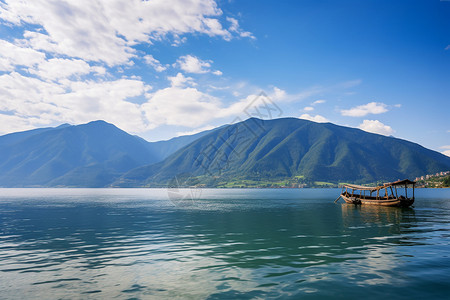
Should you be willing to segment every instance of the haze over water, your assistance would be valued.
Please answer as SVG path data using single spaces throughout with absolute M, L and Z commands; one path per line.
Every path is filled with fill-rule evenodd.
M 417 189 L 415 207 L 407 209 L 357 206 L 333 203 L 340 191 L 336 189 L 215 189 L 195 190 L 195 197 L 181 201 L 177 196 L 189 195 L 189 190 L 173 191 L 170 198 L 166 189 L 0 189 L 0 298 L 14 299 L 41 298 L 45 299 L 76 298 L 157 299 L 176 298 L 209 299 L 298 298 L 317 299 L 327 297 L 346 299 L 378 299 L 387 295 L 392 299 L 442 299 L 450 295 L 450 189 Z

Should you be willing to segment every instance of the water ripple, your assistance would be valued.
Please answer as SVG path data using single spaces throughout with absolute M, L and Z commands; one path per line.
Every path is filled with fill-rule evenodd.
M 6 298 L 158 298 L 228 299 L 245 298 L 293 298 L 307 297 L 328 298 L 341 294 L 348 298 L 381 298 L 385 292 L 396 298 L 442 298 L 449 293 L 450 271 L 450 207 L 447 201 L 418 201 L 416 209 L 375 208 L 333 204 L 335 190 L 331 190 L 329 198 L 323 198 L 323 194 L 314 198 L 314 191 L 306 191 L 302 198 L 299 190 L 283 191 L 283 198 L 277 198 L 279 191 L 206 191 L 212 196 L 197 202 L 198 207 L 174 207 L 159 194 L 152 198 L 147 193 L 118 190 L 116 194 L 108 189 L 107 196 L 77 191 L 72 195 L 63 194 L 6 198 L 0 196 L 0 277 L 0 288 Z

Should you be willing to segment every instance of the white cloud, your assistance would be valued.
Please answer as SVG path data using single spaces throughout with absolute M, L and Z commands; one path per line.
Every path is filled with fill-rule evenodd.
M 273 87 L 273 91 L 269 93 L 269 97 L 273 100 L 285 100 L 288 96 L 285 90 L 283 90 L 277 87 Z
M 256 39 L 251 32 L 245 31 L 244 31 L 239 27 L 239 23 L 237 19 L 229 17 L 226 18 L 231 24 L 229 28 L 229 32 L 233 32 L 237 33 L 240 37 L 247 38 Z
M 219 99 L 208 94 L 202 92 L 192 87 L 183 88 L 178 86 L 172 86 L 147 95 L 148 101 L 142 107 L 145 116 L 149 123 L 149 128 L 155 128 L 163 124 L 185 126 L 193 128 L 201 126 L 213 119 L 216 118 L 217 114 L 221 109 L 221 103 Z
M 195 86 L 196 84 L 193 80 L 193 78 L 191 77 L 186 77 L 181 73 L 177 73 L 177 75 L 172 77 L 168 77 L 168 79 L 170 82 L 172 87 L 182 87 L 186 85 L 190 85 Z
M 44 31 L 29 31 L 25 33 L 23 43 L 37 49 L 78 58 L 90 61 L 102 61 L 110 65 L 123 64 L 136 55 L 133 46 L 139 43 L 152 43 L 159 40 L 172 37 L 176 41 L 183 41 L 181 35 L 192 33 L 199 33 L 211 36 L 219 36 L 229 41 L 236 34 L 241 35 L 238 27 L 232 29 L 236 32 L 231 32 L 224 28 L 217 18 L 221 16 L 222 12 L 217 6 L 216 2 L 211 0 L 179 0 L 151 1 L 131 0 L 127 1 L 115 0 L 87 0 L 69 1 L 33 0 L 16 1 L 12 0 L 6 0 L 0 8 L 0 19 L 18 26 L 29 24 L 40 26 Z
M 206 126 L 201 127 L 190 131 L 177 132 L 176 136 L 194 135 L 195 134 L 205 131 L 213 129 L 217 127 L 217 126 L 206 125 Z
M 130 132 L 142 132 L 163 125 L 176 125 L 194 128 L 202 127 L 212 120 L 221 118 L 248 117 L 244 112 L 250 105 L 263 107 L 263 103 L 256 103 L 260 95 L 252 94 L 231 104 L 226 105 L 218 98 L 196 88 L 196 83 L 192 78 L 179 73 L 175 76 L 169 77 L 170 86 L 166 88 L 150 93 L 151 87 L 147 85 L 138 77 L 107 80 L 98 78 L 83 81 L 70 75 L 88 73 L 92 68 L 87 64 L 81 63 L 79 68 L 62 67 L 59 71 L 57 65 L 78 65 L 79 60 L 61 59 L 51 59 L 29 69 L 44 78 L 35 78 L 16 72 L 0 75 L 0 104 L 1 118 L 0 127 L 2 133 L 33 128 L 57 123 L 66 122 L 74 124 L 85 123 L 92 120 L 101 119 L 115 124 L 121 128 Z M 271 101 L 282 100 L 286 97 L 286 92 L 274 86 L 267 96 Z M 135 97 L 141 97 L 140 104 L 128 101 Z M 48 71 L 47 75 L 39 74 Z M 60 78 L 57 80 L 45 80 L 48 79 Z M 7 124 L 14 121 L 14 125 Z
M 314 96 L 320 95 L 326 93 L 335 93 L 347 89 L 354 87 L 360 84 L 363 81 L 359 80 L 355 80 L 347 81 L 332 85 L 328 86 L 322 86 L 318 85 L 310 87 L 296 94 L 291 94 L 286 96 L 284 100 L 292 102 L 295 101 L 297 102 L 306 100 Z M 316 104 L 324 103 L 326 100 L 318 100 Z
M 248 96 L 239 100 L 224 108 L 217 112 L 217 118 L 228 117 L 240 117 L 241 119 L 245 119 L 249 117 L 255 117 L 263 119 L 269 119 L 281 117 L 283 113 L 276 103 L 279 101 L 284 101 L 289 98 L 289 97 L 285 91 L 277 87 L 273 87 L 273 89 L 266 94 L 261 92 L 248 94 Z
M 386 104 L 382 103 L 374 102 L 370 102 L 370 103 L 363 105 L 358 106 L 347 110 L 341 110 L 341 114 L 344 116 L 358 117 L 362 117 L 367 115 L 370 114 L 379 114 L 384 113 L 388 111 L 387 106 Z
M 194 56 L 190 55 L 184 55 L 186 56 L 181 56 L 177 61 L 178 64 L 180 68 L 184 71 L 188 73 L 197 73 L 197 74 L 210 72 L 210 69 L 212 61 L 208 60 L 202 60 Z
M 327 102 L 324 100 L 317 100 L 312 103 L 310 104 L 313 106 Z
M 104 82 L 73 82 L 70 86 L 70 91 L 55 97 L 57 103 L 66 122 L 73 123 L 84 123 L 92 120 L 101 119 L 113 123 L 123 129 L 132 132 L 140 132 L 146 129 L 145 119 L 143 118 L 140 105 L 127 101 L 128 98 L 140 96 L 148 89 L 142 81 L 130 79 L 121 79 L 117 80 Z
M 110 81 L 87 81 L 83 82 L 66 80 L 59 82 L 48 82 L 35 78 L 27 77 L 15 72 L 9 74 L 0 75 L 0 111 L 8 112 L 7 117 L 3 113 L 2 122 L 14 121 L 14 126 L 2 123 L 0 127 L 3 134 L 15 130 L 23 130 L 48 124 L 65 122 L 74 124 L 88 122 L 92 120 L 102 119 L 115 124 L 121 128 L 131 132 L 140 132 L 146 129 L 146 123 L 139 105 L 127 101 L 127 99 L 141 95 L 150 88 L 141 81 L 132 79 L 122 79 Z
M 394 131 L 390 126 L 386 125 L 381 122 L 377 120 L 365 120 L 357 127 L 363 130 L 368 132 L 375 133 L 388 136 L 389 135 L 391 135 Z
M 207 73 L 211 73 L 215 75 L 220 76 L 223 74 L 220 70 L 217 70 L 213 71 L 210 69 L 213 62 L 210 60 L 202 60 L 195 56 L 191 55 L 184 55 L 186 56 L 181 56 L 174 65 L 175 66 L 179 66 L 181 70 L 182 70 L 188 73 L 201 74 Z
M 60 85 L 49 83 L 36 78 L 28 77 L 22 75 L 16 72 L 0 75 L 0 111 L 15 112 L 15 114 L 21 117 L 38 117 L 50 111 L 54 113 L 56 112 L 56 105 L 51 102 L 52 97 L 65 92 L 65 88 Z
M 0 71 L 12 71 L 18 66 L 32 67 L 33 66 L 44 61 L 45 59 L 45 54 L 28 47 L 21 47 L 13 44 L 7 41 L 0 39 Z
M 447 149 L 441 152 L 441 153 L 445 155 L 450 157 L 450 145 L 443 145 L 445 146 L 441 146 L 440 149 Z
M 34 129 L 36 125 L 33 121 L 37 121 L 35 119 L 33 120 L 23 118 L 13 115 L 8 115 L 0 113 L 0 126 L 1 130 L 0 132 L 1 134 L 5 133 L 21 131 L 27 130 Z
M 143 58 L 146 64 L 152 66 L 157 72 L 161 72 L 167 69 L 165 66 L 164 66 L 156 59 L 151 55 L 145 55 Z
M 320 115 L 316 115 L 314 116 L 307 114 L 303 114 L 298 118 L 320 123 L 325 123 L 330 121 L 326 118 Z
M 227 106 L 218 98 L 201 91 L 193 87 L 185 87 L 176 84 L 169 87 L 147 95 L 148 102 L 142 105 L 145 116 L 149 123 L 149 128 L 155 128 L 163 124 L 183 126 L 194 128 L 203 127 L 211 121 L 222 118 L 230 118 L 229 122 L 236 117 L 243 119 L 253 116 L 261 118 L 271 118 L 280 117 L 281 112 L 273 103 L 264 102 L 267 100 L 273 101 L 284 97 L 286 92 L 276 87 L 266 96 L 258 94 L 252 94 Z M 250 115 L 256 111 L 256 107 L 261 115 Z M 181 79 L 182 74 L 178 73 L 180 77 Z M 269 111 L 267 106 L 271 106 Z
M 148 101 L 141 106 L 149 123 L 149 128 L 155 128 L 163 124 L 183 126 L 194 128 L 204 126 L 209 122 L 216 119 L 230 117 L 228 118 L 241 117 L 244 119 L 249 117 L 250 105 L 258 107 L 263 114 L 267 112 L 261 108 L 262 104 L 258 100 L 263 98 L 261 96 L 252 94 L 226 107 L 222 101 L 218 98 L 203 92 L 193 87 L 183 87 L 179 85 L 172 85 L 172 86 L 147 95 Z M 268 96 L 271 100 L 281 96 L 286 92 L 275 87 Z
M 39 0 L 5 0 L 0 2 L 0 22 L 14 28 L 14 34 L 23 34 L 13 41 L 0 40 L 0 83 L 0 131 L 4 133 L 64 122 L 76 124 L 98 119 L 103 119 L 131 132 L 141 132 L 163 124 L 182 124 L 193 128 L 206 125 L 208 120 L 229 115 L 247 99 L 237 100 L 238 105 L 225 107 L 219 99 L 197 88 L 193 78 L 185 76 L 181 73 L 168 78 L 170 86 L 150 94 L 150 87 L 140 77 L 131 75 L 128 71 L 134 63 L 144 62 L 160 73 L 168 68 L 153 56 L 134 49 L 139 44 L 141 49 L 151 48 L 153 44 L 162 41 L 177 45 L 184 43 L 188 34 L 202 34 L 227 40 L 246 37 L 253 39 L 253 35 L 241 29 L 237 21 L 225 20 L 215 0 L 167 0 L 163 1 L 119 0 L 89 0 L 67 1 Z M 189 73 L 209 73 L 221 77 L 222 71 L 212 69 L 212 61 L 200 59 L 192 55 L 181 56 L 178 63 L 183 71 Z M 282 99 L 286 92 L 274 88 L 273 97 Z M 123 78 L 117 79 L 116 70 Z
M 217 19 L 211 18 L 205 18 L 203 22 L 208 29 L 208 31 L 204 32 L 210 36 L 221 36 L 226 40 L 230 40 L 232 36 L 230 32 L 225 29 L 223 29 L 221 24 Z
M 306 106 L 308 107 L 304 107 L 303 110 L 306 111 L 313 111 L 314 109 L 314 107 L 310 106 Z
M 43 79 L 54 80 L 58 79 L 67 78 L 71 76 L 79 76 L 88 74 L 96 71 L 104 74 L 106 70 L 102 67 L 92 68 L 89 64 L 82 60 L 76 59 L 71 59 L 54 58 L 47 60 L 40 63 L 34 68 L 28 69 L 28 72 L 36 75 Z

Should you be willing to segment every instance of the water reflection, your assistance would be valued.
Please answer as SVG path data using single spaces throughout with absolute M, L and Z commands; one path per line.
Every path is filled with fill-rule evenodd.
M 357 251 L 364 259 L 352 261 L 352 266 L 346 269 L 346 276 L 360 286 L 371 285 L 391 284 L 400 285 L 407 284 L 406 279 L 391 271 L 401 267 L 404 263 L 403 249 L 398 246 L 407 246 L 419 245 L 419 242 L 411 243 L 405 235 L 403 229 L 412 226 L 417 226 L 417 222 L 414 209 L 410 208 L 403 208 L 376 206 L 344 204 L 341 206 L 344 226 L 346 226 L 349 233 L 359 243 L 346 248 Z
M 111 298 L 207 298 L 211 299 L 250 298 L 296 298 L 304 296 L 354 298 L 370 295 L 377 298 L 388 292 L 392 295 L 407 296 L 406 288 L 413 289 L 422 279 L 414 277 L 432 263 L 429 278 L 434 280 L 422 289 L 421 296 L 443 294 L 449 290 L 438 285 L 449 278 L 450 270 L 448 259 L 449 211 L 426 206 L 413 209 L 332 204 L 334 192 L 330 191 L 330 196 L 311 198 L 311 190 L 305 199 L 294 193 L 283 199 L 276 198 L 278 191 L 267 191 L 263 202 L 250 189 L 248 198 L 223 196 L 224 191 L 215 191 L 214 197 L 201 199 L 192 207 L 175 207 L 165 200 L 133 197 L 127 202 L 122 191 L 119 196 L 110 195 L 100 201 L 98 195 L 87 195 L 79 201 L 62 197 L 47 202 L 3 201 L 0 211 L 1 234 L 0 245 L 0 288 L 10 298 Z
M 363 205 L 341 204 L 342 214 L 345 222 L 351 222 L 355 216 L 359 216 L 364 222 L 371 223 L 379 223 L 398 224 L 402 223 L 402 219 L 406 219 L 412 222 L 415 215 L 415 210 L 409 207 L 405 208 L 389 207 L 370 205 Z

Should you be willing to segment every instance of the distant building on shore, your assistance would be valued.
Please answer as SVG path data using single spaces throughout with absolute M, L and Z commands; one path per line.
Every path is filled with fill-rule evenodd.
M 445 176 L 450 174 L 450 171 L 440 171 L 442 172 L 438 172 L 435 174 L 428 174 L 423 176 L 417 177 L 416 176 L 415 181 L 422 181 L 427 180 L 431 178 L 436 177 Z

